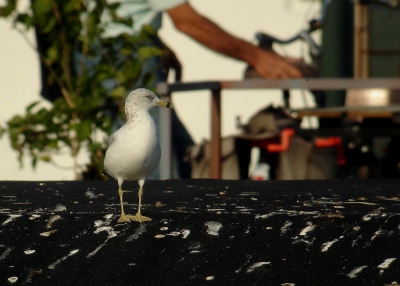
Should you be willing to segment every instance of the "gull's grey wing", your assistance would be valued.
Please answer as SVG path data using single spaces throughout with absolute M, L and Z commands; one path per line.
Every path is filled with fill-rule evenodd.
M 110 135 L 108 142 L 108 147 L 114 142 L 117 136 L 118 136 L 119 130 L 116 131 Z

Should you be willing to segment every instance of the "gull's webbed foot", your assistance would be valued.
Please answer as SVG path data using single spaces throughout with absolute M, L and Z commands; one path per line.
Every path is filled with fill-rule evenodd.
M 125 213 L 121 213 L 119 220 L 118 218 L 118 223 L 130 222 L 131 221 L 129 217 L 129 215 L 128 217 Z
M 144 216 L 139 213 L 137 213 L 137 214 L 133 216 L 131 215 L 127 215 L 128 218 L 132 221 L 136 221 L 141 223 L 145 221 L 152 221 L 152 219 L 148 217 Z

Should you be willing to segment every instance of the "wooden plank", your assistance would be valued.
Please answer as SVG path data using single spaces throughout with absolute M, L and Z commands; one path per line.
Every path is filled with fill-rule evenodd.
M 216 90 L 220 89 L 220 82 L 218 81 L 202 81 L 200 82 L 179 82 L 170 84 L 168 83 L 161 83 L 157 84 L 157 92 L 162 95 L 162 94 L 166 94 L 174 92 L 186 91 L 201 90 Z
M 210 178 L 219 179 L 221 178 L 221 90 L 214 90 L 211 94 L 211 146 L 210 169 Z
M 357 79 L 368 78 L 369 74 L 369 54 L 365 52 L 369 49 L 368 13 L 368 6 L 358 2 L 354 6 L 354 77 Z
M 400 89 L 400 79 L 396 78 L 373 78 L 363 79 L 341 78 L 302 78 L 300 79 L 256 79 L 236 80 L 214 81 L 175 83 L 170 84 L 166 83 L 162 83 L 158 84 L 157 89 L 159 94 L 167 94 L 170 92 L 176 92 L 198 90 L 218 90 L 219 88 L 224 89 L 299 89 L 322 90 L 335 90 L 358 89 L 377 88 Z
M 298 109 L 287 111 L 294 118 L 302 118 L 306 116 L 316 116 L 320 118 L 339 118 L 343 117 L 356 118 L 393 118 L 396 114 L 400 114 L 400 105 L 395 106 L 379 107 L 341 107 L 327 108 L 305 109 Z
M 379 88 L 396 89 L 400 89 L 400 78 L 377 78 L 361 79 L 339 78 L 304 78 L 302 79 L 249 79 L 237 81 L 220 81 L 198 82 L 178 83 L 170 84 L 166 83 L 158 84 L 158 93 L 162 94 L 166 92 L 175 92 L 199 90 L 217 90 L 218 88 L 225 89 L 299 89 L 322 90 L 335 90 L 358 89 Z
M 251 79 L 240 81 L 221 81 L 221 89 L 298 89 L 321 90 L 336 90 L 359 89 L 377 88 L 400 89 L 400 78 L 384 78 L 362 79 L 349 79 L 327 78 L 307 78 L 302 79 Z

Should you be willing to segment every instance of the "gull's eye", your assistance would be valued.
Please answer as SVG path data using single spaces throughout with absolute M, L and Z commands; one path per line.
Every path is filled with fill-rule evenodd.
M 152 99 L 151 95 L 149 95 L 145 96 L 149 99 Z

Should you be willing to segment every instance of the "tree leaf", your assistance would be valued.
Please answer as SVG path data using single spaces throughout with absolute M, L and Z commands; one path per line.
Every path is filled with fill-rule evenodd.
M 147 46 L 139 48 L 138 53 L 141 59 L 144 60 L 157 56 L 161 56 L 162 55 L 162 51 L 159 48 L 151 46 Z
M 85 140 L 89 137 L 91 133 L 91 129 L 92 121 L 90 120 L 84 120 L 84 121 L 80 123 L 77 127 L 77 136 L 79 140 L 81 142 Z
M 118 86 L 118 87 L 114 89 L 110 92 L 110 96 L 112 96 L 114 98 L 123 98 L 127 95 L 127 91 L 125 87 L 121 86 Z
M 32 9 L 36 17 L 41 17 L 45 15 L 43 14 L 49 13 L 52 9 L 52 5 L 51 1 L 53 0 L 34 0 L 32 4 Z
M 57 46 L 53 45 L 47 51 L 47 55 L 46 60 L 47 60 L 49 64 L 51 64 L 55 62 L 59 59 L 59 51 Z
M 30 113 L 34 107 L 38 105 L 38 104 L 42 102 L 40 101 L 36 101 L 34 102 L 29 105 L 28 105 L 26 109 L 28 113 Z
M 0 17 L 7 17 L 11 15 L 12 13 L 16 8 L 17 0 L 8 0 L 7 2 L 6 0 L 6 5 L 1 7 L 0 8 Z

